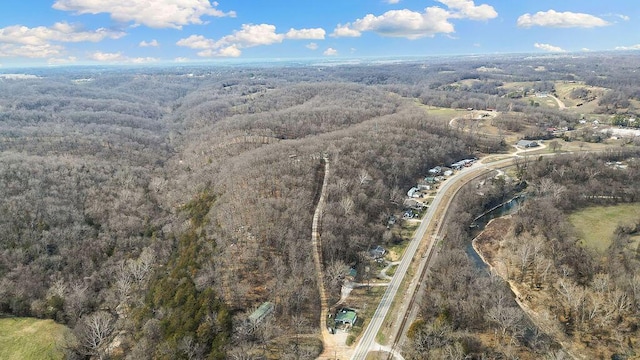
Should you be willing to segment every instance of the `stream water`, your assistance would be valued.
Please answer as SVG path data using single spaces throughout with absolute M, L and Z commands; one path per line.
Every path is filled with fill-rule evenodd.
M 477 218 L 472 225 L 473 230 L 471 239 L 467 242 L 466 249 L 467 254 L 474 263 L 477 268 L 484 269 L 487 267 L 473 247 L 471 240 L 483 231 L 487 224 L 493 219 L 515 213 L 525 199 L 525 195 L 519 195 Z

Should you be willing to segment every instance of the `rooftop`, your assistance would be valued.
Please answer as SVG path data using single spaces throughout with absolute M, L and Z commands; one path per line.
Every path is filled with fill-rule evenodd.
M 353 323 L 356 319 L 357 315 L 356 311 L 350 309 L 344 308 L 337 312 L 335 320 L 337 322 L 349 323 Z
M 274 310 L 274 304 L 270 302 L 265 302 L 262 304 L 248 317 L 250 321 L 255 322 L 259 322 L 262 320 Z

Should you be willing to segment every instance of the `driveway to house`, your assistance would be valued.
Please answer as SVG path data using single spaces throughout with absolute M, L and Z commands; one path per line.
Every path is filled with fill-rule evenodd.
M 562 110 L 566 108 L 566 105 L 559 99 L 555 96 L 550 94 L 548 96 L 553 98 L 557 103 L 559 109 Z

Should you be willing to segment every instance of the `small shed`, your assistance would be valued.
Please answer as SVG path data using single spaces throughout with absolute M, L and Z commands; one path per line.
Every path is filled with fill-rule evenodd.
M 275 306 L 273 303 L 269 302 L 263 302 L 250 316 L 249 314 L 248 320 L 254 324 L 257 324 L 261 322 L 268 316 L 273 313 Z

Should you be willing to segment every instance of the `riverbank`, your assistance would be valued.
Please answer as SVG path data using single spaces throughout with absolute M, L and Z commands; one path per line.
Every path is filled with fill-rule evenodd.
M 512 226 L 511 214 L 498 218 L 492 219 L 486 226 L 472 241 L 472 246 L 478 256 L 486 265 L 489 271 L 503 279 L 509 286 L 514 295 L 515 301 L 531 321 L 543 332 L 552 338 L 560 347 L 569 358 L 582 360 L 597 358 L 597 351 L 587 349 L 578 342 L 574 342 L 565 333 L 553 310 L 555 305 L 549 291 L 556 291 L 553 287 L 534 289 L 524 283 L 519 282 L 510 277 L 509 267 L 514 265 L 510 253 L 506 251 L 504 242 L 511 232 Z

